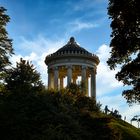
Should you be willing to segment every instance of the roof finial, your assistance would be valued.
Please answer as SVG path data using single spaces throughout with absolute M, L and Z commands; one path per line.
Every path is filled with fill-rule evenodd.
M 74 37 L 71 37 L 69 41 L 72 45 L 73 43 L 74 45 L 75 41 Z

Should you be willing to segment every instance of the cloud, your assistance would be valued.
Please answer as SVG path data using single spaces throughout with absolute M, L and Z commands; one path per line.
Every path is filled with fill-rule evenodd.
M 38 37 L 33 39 L 33 40 L 26 39 L 28 38 L 21 37 L 21 39 L 18 47 L 21 48 L 21 51 L 24 50 L 24 52 L 29 53 L 34 52 L 38 54 L 41 54 L 45 52 L 51 53 L 55 51 L 64 44 L 64 40 L 62 38 L 61 40 L 57 39 L 60 41 L 54 41 L 44 37 L 45 36 L 40 35 L 38 36 L 36 36 Z
M 119 68 L 118 68 L 115 70 L 114 71 L 110 70 L 106 63 L 107 60 L 110 54 L 109 55 L 110 50 L 109 46 L 108 46 L 104 44 L 99 47 L 100 48 L 96 51 L 97 53 L 95 54 L 97 54 L 100 60 L 100 63 L 97 69 L 97 100 L 101 102 L 102 106 L 102 109 L 104 109 L 104 106 L 107 104 L 110 110 L 114 109 L 113 110 L 117 109 L 120 113 L 122 116 L 122 118 L 123 120 L 126 115 L 126 121 L 130 123 L 130 120 L 136 115 L 140 115 L 140 105 L 138 105 L 134 104 L 133 106 L 129 106 L 126 102 L 126 100 L 122 96 L 123 84 L 119 82 L 115 79 L 115 75 L 119 70 Z M 137 128 L 137 122 L 133 122 L 133 126 L 134 124 Z M 115 91 L 117 91 L 120 93 L 115 93 Z
M 124 114 L 124 116 L 127 116 L 127 120 L 130 124 L 131 122 L 131 120 L 134 116 L 139 115 L 139 119 L 140 117 L 140 105 L 136 105 L 135 103 L 135 105 L 128 107 L 122 110 L 122 114 Z M 138 127 L 138 122 L 134 121 L 133 120 L 132 124 L 137 127 Z
M 48 54 L 50 54 L 54 52 L 58 49 L 64 45 L 64 40 L 62 39 L 58 41 L 54 41 L 46 38 L 42 36 L 39 36 L 33 40 L 29 40 L 23 37 L 21 39 L 20 43 L 18 47 L 20 48 L 20 52 L 16 53 L 17 54 L 12 56 L 14 57 L 11 57 L 11 61 L 14 66 L 16 65 L 16 62 L 19 62 L 21 57 L 26 60 L 28 60 L 32 62 L 36 68 L 38 72 L 40 72 L 42 80 L 45 84 L 46 86 L 47 84 L 47 67 L 44 62 L 45 58 Z
M 104 110 L 105 105 L 108 105 L 109 110 L 114 111 L 116 108 L 119 112 L 119 114 L 121 114 L 123 120 L 125 116 L 126 117 L 126 121 L 129 123 L 131 123 L 131 119 L 136 115 L 140 115 L 140 105 L 138 105 L 134 104 L 133 106 L 129 106 L 126 102 L 126 101 L 122 96 L 121 94 L 116 94 L 118 95 L 105 95 L 101 97 L 98 98 L 98 102 L 99 100 L 102 105 L 102 110 Z M 138 126 L 137 122 L 132 122 L 133 125 L 137 127 L 138 127 Z
M 76 11 L 85 11 L 83 10 L 87 9 L 85 10 L 93 8 L 97 7 L 95 8 L 101 7 L 99 6 L 106 3 L 106 1 L 102 0 L 81 0 L 79 1 L 75 4 L 73 6 L 73 10 Z
M 103 96 L 101 95 L 107 94 L 118 88 L 122 86 L 122 83 L 118 82 L 115 78 L 115 74 L 119 71 L 119 69 L 113 70 L 111 71 L 107 65 L 107 63 L 106 62 L 109 56 L 110 49 L 109 46 L 108 46 L 104 44 L 102 45 L 101 45 L 97 51 L 97 56 L 99 57 L 100 61 L 100 63 L 97 68 L 97 92 L 98 96 Z M 104 87 L 106 88 L 103 88 Z
M 100 25 L 96 24 L 95 24 L 88 22 L 84 22 L 77 20 L 76 21 L 69 23 L 69 24 L 71 28 L 71 32 L 81 31 L 82 30 L 87 29 L 96 28 Z

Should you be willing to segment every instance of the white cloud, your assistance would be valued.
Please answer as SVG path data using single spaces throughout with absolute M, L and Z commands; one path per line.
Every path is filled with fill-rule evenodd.
M 107 63 L 106 62 L 109 56 L 110 49 L 109 46 L 105 45 L 102 45 L 102 47 L 101 45 L 97 51 L 97 56 L 99 57 L 100 61 L 100 63 L 98 67 L 97 68 L 97 92 L 98 96 L 101 95 L 107 94 L 111 92 L 111 91 L 116 89 L 117 88 L 122 86 L 122 83 L 118 82 L 115 78 L 115 74 L 117 73 L 118 69 L 114 70 L 111 71 L 107 65 Z M 104 87 L 106 88 L 103 88 Z
M 129 106 L 126 102 L 126 101 L 122 96 L 121 94 L 116 94 L 118 95 L 111 95 L 109 96 L 105 95 L 101 97 L 98 98 L 98 102 L 99 100 L 102 105 L 102 109 L 104 110 L 105 105 L 108 105 L 109 110 L 114 111 L 116 108 L 119 112 L 119 114 L 121 114 L 123 120 L 125 116 L 126 117 L 126 121 L 129 123 L 131 123 L 131 119 L 136 115 L 140 115 L 140 105 L 138 105 L 134 104 L 133 106 Z M 138 126 L 137 122 L 132 122 L 133 125 L 137 127 L 138 127 Z
M 64 44 L 64 40 L 63 39 L 58 41 L 54 41 L 44 37 L 45 36 L 39 35 L 38 37 L 33 40 L 28 40 L 27 38 L 21 37 L 21 41 L 18 47 L 22 49 L 24 52 L 28 52 L 29 53 L 34 52 L 38 54 L 41 54 L 45 52 L 50 53 L 54 52 L 55 51 Z
M 107 106 L 111 109 L 109 110 L 116 109 L 120 110 L 120 105 L 121 107 L 123 102 L 124 104 L 124 99 L 121 95 L 122 94 L 117 95 L 109 95 L 111 96 L 105 95 L 99 98 L 99 101 L 104 105 L 109 105 Z
M 46 55 L 47 57 L 47 52 L 42 54 L 41 56 L 36 53 L 33 52 L 31 53 L 27 56 L 28 55 L 24 56 L 20 55 L 16 55 L 11 58 L 11 61 L 15 67 L 16 62 L 19 62 L 20 60 L 20 58 L 22 58 L 26 60 L 28 60 L 32 62 L 33 65 L 34 63 L 34 66 L 41 75 L 41 77 L 44 83 L 47 84 L 47 67 L 44 62 Z
M 103 110 L 105 105 L 108 105 L 109 109 L 112 110 L 117 109 L 120 113 L 122 116 L 122 118 L 123 120 L 126 115 L 126 122 L 127 120 L 130 124 L 130 120 L 136 115 L 140 115 L 140 105 L 138 105 L 134 104 L 133 106 L 129 107 L 124 98 L 124 96 L 123 98 L 121 92 L 123 89 L 123 84 L 118 82 L 115 78 L 115 74 L 119 71 L 119 68 L 113 71 L 109 69 L 109 68 L 106 63 L 107 60 L 110 54 L 109 55 L 110 50 L 109 46 L 105 45 L 102 45 L 102 47 L 101 45 L 97 51 L 97 55 L 99 56 L 100 62 L 100 63 L 97 69 L 97 98 L 101 103 L 103 105 L 102 108 Z M 120 92 L 116 94 L 114 91 L 118 91 L 119 88 L 121 88 Z M 138 126 L 137 123 L 138 122 L 133 122 L 133 125 Z
M 29 40 L 25 38 L 22 37 L 21 41 L 19 45 L 20 50 L 19 54 L 15 55 L 11 58 L 11 61 L 14 66 L 16 65 L 16 62 L 19 62 L 21 57 L 26 60 L 28 60 L 32 62 L 36 68 L 38 72 L 40 72 L 43 82 L 47 85 L 47 67 L 44 62 L 45 58 L 48 54 L 50 54 L 54 52 L 58 49 L 64 45 L 64 40 L 54 41 L 53 41 L 49 39 L 44 38 L 43 36 L 40 36 L 33 40 Z M 25 52 L 26 50 L 26 54 L 24 56 L 23 52 Z
M 96 27 L 100 26 L 98 24 L 94 24 L 89 22 L 84 22 L 77 20 L 71 23 L 70 24 L 71 28 L 71 32 L 80 31 L 84 29 L 98 28 Z
M 102 0 L 79 0 L 81 1 L 77 1 L 77 3 L 73 5 L 73 10 L 76 11 L 84 11 L 86 9 L 90 9 L 97 6 L 99 7 L 100 5 L 106 3 L 106 1 Z

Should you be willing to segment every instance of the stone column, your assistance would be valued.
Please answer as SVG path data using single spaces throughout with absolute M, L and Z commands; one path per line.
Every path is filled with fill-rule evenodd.
M 60 89 L 63 89 L 63 77 L 60 77 Z
M 89 92 L 88 80 L 88 75 L 86 78 L 86 94 L 87 98 L 89 95 L 88 90 Z
M 83 89 L 82 89 L 84 94 L 86 95 L 87 88 L 86 84 L 87 82 L 86 70 L 86 66 L 82 66 L 82 81 Z
M 50 68 L 48 68 L 48 89 L 50 89 L 54 88 L 53 84 L 54 85 L 53 73 L 53 70 Z
M 97 70 L 93 69 L 91 71 L 91 97 L 94 97 L 96 100 L 96 71 Z
M 51 78 L 50 82 L 51 80 L 51 85 L 50 85 L 52 90 L 53 88 L 54 90 L 54 72 L 52 72 L 51 74 Z
M 58 78 L 59 74 L 58 67 L 55 67 L 54 70 L 54 88 L 57 89 L 58 89 Z
M 49 68 L 48 69 L 48 89 L 51 89 L 51 72 Z
M 71 83 L 72 79 L 72 66 L 68 66 L 67 73 L 67 85 L 69 85 Z

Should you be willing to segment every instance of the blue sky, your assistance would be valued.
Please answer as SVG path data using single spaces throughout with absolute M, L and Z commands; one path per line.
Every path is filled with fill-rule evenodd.
M 41 74 L 43 82 L 47 84 L 47 68 L 44 63 L 45 55 L 52 53 L 67 43 L 70 37 L 74 36 L 77 42 L 83 47 L 89 51 L 98 55 L 101 61 L 98 67 L 97 76 L 97 98 L 102 104 L 102 106 L 108 105 L 110 109 L 118 109 L 123 117 L 126 116 L 128 122 L 134 115 L 138 115 L 140 110 L 138 105 L 134 105 L 131 107 L 127 106 L 125 99 L 121 95 L 121 93 L 124 88 L 122 84 L 115 80 L 115 73 L 120 69 L 118 68 L 114 71 L 110 71 L 106 64 L 106 60 L 108 59 L 110 50 L 109 47 L 111 30 L 110 25 L 110 21 L 107 14 L 107 10 L 108 0 L 45 0 L 0 0 L 0 4 L 7 9 L 7 14 L 10 16 L 11 20 L 7 27 L 9 35 L 13 40 L 13 46 L 15 53 L 11 60 L 14 63 L 19 60 L 20 57 L 27 59 L 33 62 L 33 63 L 37 69 Z
M 102 42 L 109 44 L 109 33 L 110 35 L 109 21 L 107 16 L 107 12 L 106 8 L 107 6 L 107 2 L 103 0 L 77 0 L 79 1 L 71 0 L 16 0 L 11 0 L 13 1 L 5 0 L 1 0 L 2 5 L 3 5 L 8 9 L 8 13 L 11 17 L 11 21 L 8 27 L 9 31 L 9 33 L 14 40 L 15 44 L 17 42 L 17 38 L 21 37 L 19 36 L 24 36 L 29 39 L 33 39 L 38 35 L 40 34 L 51 39 L 59 40 L 59 38 L 70 38 L 68 37 L 72 35 L 84 46 L 88 46 L 90 51 L 96 50 L 98 46 L 102 44 Z

